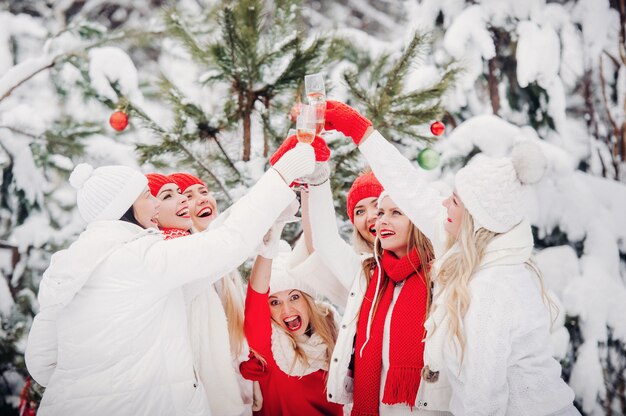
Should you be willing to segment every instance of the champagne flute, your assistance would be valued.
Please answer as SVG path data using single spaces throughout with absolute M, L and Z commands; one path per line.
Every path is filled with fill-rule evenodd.
M 316 108 L 310 105 L 303 105 L 300 114 L 297 118 L 296 126 L 297 136 L 299 142 L 304 143 L 311 144 L 315 138 L 316 130 L 316 125 L 317 115 Z
M 305 78 L 305 92 L 307 96 L 309 104 L 315 108 L 316 114 L 316 134 L 320 134 L 324 130 L 325 120 L 324 116 L 326 108 L 326 94 L 324 80 L 321 73 L 306 75 Z

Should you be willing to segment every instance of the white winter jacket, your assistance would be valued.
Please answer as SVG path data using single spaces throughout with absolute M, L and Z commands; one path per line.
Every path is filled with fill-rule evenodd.
M 296 196 L 275 171 L 269 170 L 246 195 L 233 206 L 231 215 L 220 228 L 187 237 L 165 241 L 156 229 L 146 229 L 121 221 L 102 221 L 91 223 L 70 247 L 55 254 L 40 284 L 39 296 L 40 310 L 33 322 L 26 351 L 26 364 L 31 375 L 46 388 L 38 414 L 44 415 L 210 415 L 205 392 L 195 373 L 187 330 L 184 301 L 181 286 L 195 279 L 210 277 L 214 281 L 243 262 L 254 249 L 281 212 Z
M 426 340 L 425 365 L 440 372 L 439 381 L 432 383 L 421 381 L 417 405 L 422 409 L 448 411 L 460 415 L 542 415 L 559 414 L 572 408 L 573 392 L 560 377 L 561 367 L 551 354 L 552 348 L 549 340 L 550 314 L 542 299 L 537 277 L 523 264 L 529 259 L 533 245 L 530 223 L 524 221 L 511 230 L 495 239 L 487 246 L 485 258 L 469 284 L 471 303 L 463 322 L 466 338 L 465 354 L 462 367 L 457 350 L 448 342 L 446 307 L 442 304 L 445 293 L 436 296 L 439 287 L 435 286 L 435 299 L 426 328 L 429 332 Z M 376 131 L 359 148 L 368 160 L 376 176 L 395 202 L 411 220 L 432 241 L 437 261 L 434 268 L 434 275 L 444 253 L 447 235 L 443 226 L 446 215 L 439 192 L 428 186 L 408 160 Z
M 330 185 L 326 183 L 319 186 L 309 187 L 309 210 L 315 251 L 333 273 L 320 283 L 333 288 L 332 292 L 339 292 L 337 283 L 333 285 L 331 279 L 340 282 L 343 287 L 345 310 L 341 322 L 337 341 L 331 359 L 327 385 L 327 393 L 329 401 L 345 404 L 353 403 L 353 379 L 349 369 L 360 310 L 367 288 L 367 281 L 362 266 L 364 260 L 371 257 L 369 253 L 357 254 L 351 246 L 341 239 L 338 232 Z M 403 287 L 399 285 L 394 290 L 393 299 L 384 324 L 380 397 L 382 397 L 389 363 L 390 322 L 395 303 Z M 420 415 L 424 413 L 416 398 L 416 405 L 412 408 L 405 404 L 386 405 L 381 403 L 379 409 L 380 416 L 393 416 Z

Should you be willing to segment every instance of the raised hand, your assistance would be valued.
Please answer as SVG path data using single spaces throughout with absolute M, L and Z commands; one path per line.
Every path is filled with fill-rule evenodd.
M 315 136 L 315 138 L 311 144 L 315 153 L 315 162 L 324 162 L 329 160 L 331 152 L 323 138 L 319 136 Z M 274 153 L 270 158 L 270 164 L 273 166 L 290 150 L 296 147 L 298 140 L 296 134 L 288 137 Z
M 273 158 L 282 148 L 282 154 L 275 158 L 273 164 L 270 160 L 272 166 L 281 176 L 287 184 L 291 184 L 295 179 L 312 173 L 315 167 L 315 152 L 312 146 L 308 144 L 297 143 L 297 138 L 295 144 L 288 149 L 283 147 L 290 138 L 288 138 L 272 157 Z
M 368 129 L 372 126 L 372 122 L 363 116 L 355 109 L 343 103 L 332 100 L 327 100 L 326 104 L 325 121 L 325 130 L 336 130 L 341 132 L 346 136 L 351 137 L 354 143 L 358 146 Z

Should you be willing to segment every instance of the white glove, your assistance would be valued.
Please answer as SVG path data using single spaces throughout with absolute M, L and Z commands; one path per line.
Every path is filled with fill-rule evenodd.
M 279 243 L 282 231 L 286 223 L 282 222 L 280 223 L 275 223 L 268 231 L 263 238 L 262 242 L 259 246 L 257 250 L 257 254 L 267 259 L 272 259 L 278 254 L 279 248 Z
M 310 174 L 302 177 L 303 182 L 309 184 L 307 185 L 316 186 L 320 185 L 328 180 L 330 173 L 330 167 L 328 162 L 316 162 L 314 171 Z
M 283 228 L 285 227 L 286 223 L 291 222 L 295 219 L 299 219 L 295 215 L 299 208 L 299 204 L 297 200 L 294 200 L 279 216 L 274 224 L 265 235 L 262 242 L 257 249 L 257 254 L 265 258 L 270 259 L 274 258 L 278 254 L 279 248 L 279 243 Z
M 310 144 L 298 143 L 294 148 L 286 152 L 273 166 L 273 167 L 281 176 L 285 182 L 289 185 L 296 179 L 312 173 L 315 167 L 315 155 L 313 147 Z

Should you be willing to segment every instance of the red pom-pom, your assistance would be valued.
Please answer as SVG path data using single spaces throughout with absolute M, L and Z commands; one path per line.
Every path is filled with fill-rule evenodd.
M 442 135 L 443 134 L 445 130 L 445 126 L 442 122 L 438 121 L 435 122 L 430 125 L 430 130 L 433 135 L 438 136 Z
M 110 117 L 109 122 L 112 128 L 118 131 L 123 131 L 128 125 L 128 115 L 122 111 L 117 110 Z

